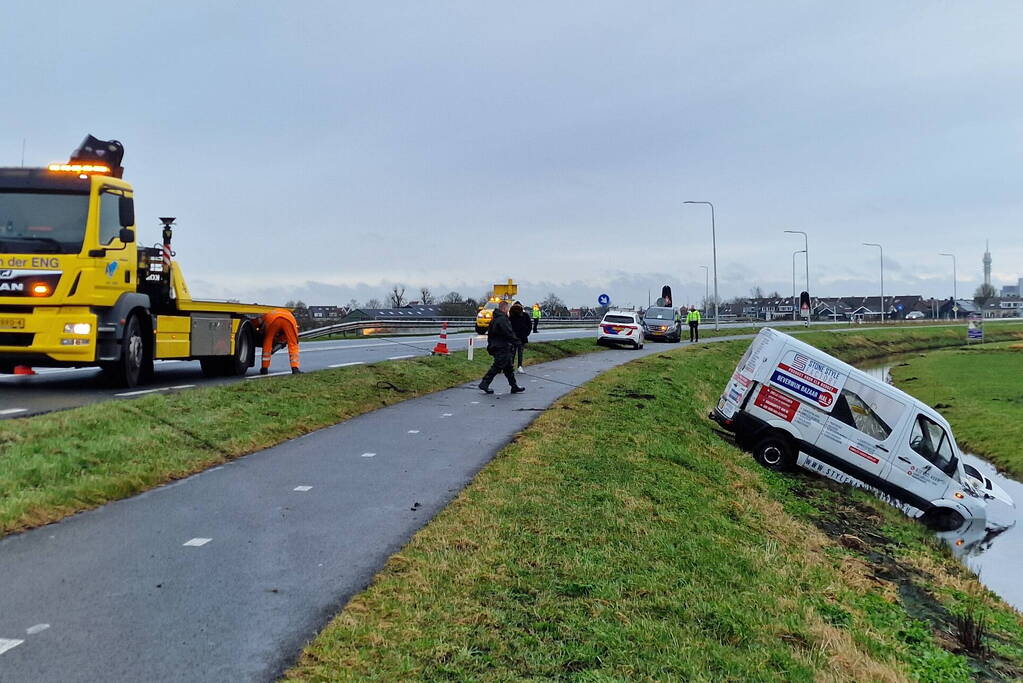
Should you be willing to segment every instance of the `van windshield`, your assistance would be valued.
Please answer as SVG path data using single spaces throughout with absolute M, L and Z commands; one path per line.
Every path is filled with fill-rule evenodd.
M 667 320 L 674 321 L 674 309 L 663 307 L 654 307 L 652 308 L 648 308 L 644 315 L 644 318 L 650 320 Z
M 89 196 L 85 194 L 3 191 L 0 195 L 0 253 L 39 254 L 80 253 L 83 244 L 88 214 Z

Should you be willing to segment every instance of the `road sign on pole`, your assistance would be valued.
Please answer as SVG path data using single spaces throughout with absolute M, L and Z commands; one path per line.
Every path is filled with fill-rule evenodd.
M 598 298 L 598 305 L 605 307 L 609 305 L 611 300 L 609 295 L 605 293 L 601 293 Z

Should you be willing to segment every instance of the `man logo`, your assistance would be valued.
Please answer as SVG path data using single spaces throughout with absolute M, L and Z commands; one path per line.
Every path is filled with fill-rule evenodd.
M 0 270 L 0 279 L 13 279 L 14 276 L 13 271 L 8 269 L 9 270 Z

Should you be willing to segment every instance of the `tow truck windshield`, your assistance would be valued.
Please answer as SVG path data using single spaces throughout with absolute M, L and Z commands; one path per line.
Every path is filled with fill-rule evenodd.
M 22 192 L 0 191 L 0 253 L 33 254 L 53 253 L 74 254 L 81 252 L 87 223 L 89 198 L 87 194 L 79 194 L 44 192 Z

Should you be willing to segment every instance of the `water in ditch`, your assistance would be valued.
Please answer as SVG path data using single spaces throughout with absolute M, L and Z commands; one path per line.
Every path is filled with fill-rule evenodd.
M 963 462 L 974 467 L 1006 491 L 1018 505 L 1014 508 L 995 500 L 988 503 L 988 517 L 987 521 L 971 520 L 958 530 L 937 534 L 978 577 L 982 583 L 1018 610 L 1023 611 L 1023 583 L 1020 579 L 1020 569 L 1023 565 L 1023 483 L 1001 473 L 991 463 L 971 453 L 963 453 Z M 873 364 L 860 370 L 891 384 L 890 369 L 896 364 L 891 358 L 881 364 Z

